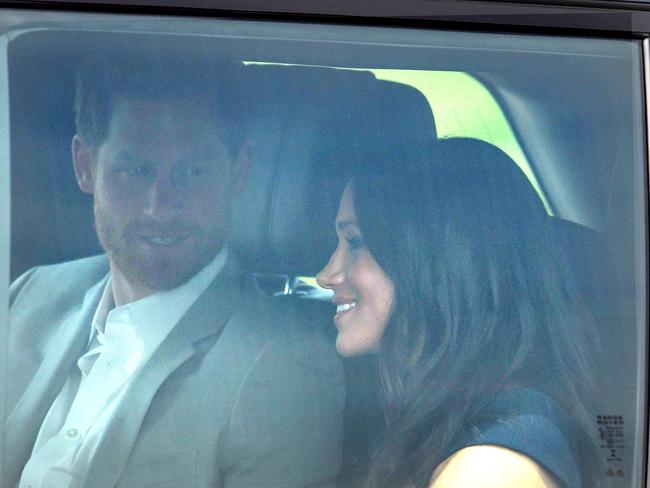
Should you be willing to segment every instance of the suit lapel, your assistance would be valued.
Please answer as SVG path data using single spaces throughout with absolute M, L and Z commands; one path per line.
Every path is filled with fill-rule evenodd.
M 241 273 L 234 259 L 229 258 L 224 268 L 215 280 L 191 307 L 161 344 L 141 371 L 133 380 L 116 410 L 107 430 L 100 443 L 87 471 L 83 486 L 87 488 L 108 488 L 116 485 L 128 461 L 143 421 L 148 411 L 154 396 L 166 379 L 185 362 L 197 353 L 194 344 L 203 338 L 219 333 L 227 322 L 239 299 L 240 291 Z
M 82 354 L 89 338 L 92 319 L 106 282 L 102 280 L 85 294 L 82 305 L 62 323 L 43 360 L 26 390 L 9 416 L 6 428 L 6 445 L 12 447 L 5 450 L 5 463 L 7 478 L 17 480 L 25 464 L 29 458 L 40 427 L 50 407 L 69 376 L 71 369 Z

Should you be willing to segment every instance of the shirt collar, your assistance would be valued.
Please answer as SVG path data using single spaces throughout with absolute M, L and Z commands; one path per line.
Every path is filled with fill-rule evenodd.
M 104 334 L 107 322 L 115 319 L 121 322 L 132 322 L 141 337 L 146 338 L 149 334 L 156 335 L 162 334 L 166 335 L 175 325 L 195 301 L 207 288 L 222 270 L 225 264 L 228 254 L 228 250 L 225 246 L 215 257 L 215 258 L 184 284 L 171 290 L 160 291 L 141 299 L 119 307 L 115 307 L 111 286 L 110 273 L 93 320 L 93 335 L 97 333 Z

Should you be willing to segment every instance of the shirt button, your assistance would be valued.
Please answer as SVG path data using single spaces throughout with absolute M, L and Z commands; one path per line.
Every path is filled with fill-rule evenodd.
M 69 438 L 73 438 L 77 437 L 78 433 L 78 430 L 75 428 L 71 428 L 66 431 L 66 436 Z

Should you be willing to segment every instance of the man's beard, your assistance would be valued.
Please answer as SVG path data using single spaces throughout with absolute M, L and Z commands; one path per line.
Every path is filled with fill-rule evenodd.
M 95 220 L 97 234 L 101 245 L 110 258 L 112 265 L 116 266 L 130 283 L 144 285 L 153 290 L 169 290 L 184 284 L 213 259 L 223 246 L 227 230 L 215 225 L 206 232 L 195 225 L 179 222 L 174 222 L 162 225 L 145 219 L 134 220 L 119 229 L 108 214 L 95 205 Z M 192 236 L 191 245 L 185 246 L 183 251 L 169 256 L 158 255 L 155 251 L 147 253 L 139 236 L 144 234 L 155 235 L 183 235 Z

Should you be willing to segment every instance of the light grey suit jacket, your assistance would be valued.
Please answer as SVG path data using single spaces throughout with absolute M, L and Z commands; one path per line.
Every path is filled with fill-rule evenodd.
M 344 388 L 342 369 L 331 344 L 309 324 L 300 321 L 292 305 L 262 296 L 249 286 L 232 258 L 221 273 L 186 313 L 131 384 L 97 450 L 83 481 L 83 488 L 285 487 L 332 486 L 340 466 Z M 47 411 L 87 345 L 92 318 L 101 295 L 101 280 L 109 270 L 105 255 L 28 271 L 12 285 L 10 297 L 9 374 L 4 462 L 6 478 L 1 486 L 15 486 L 30 455 L 38 432 Z

